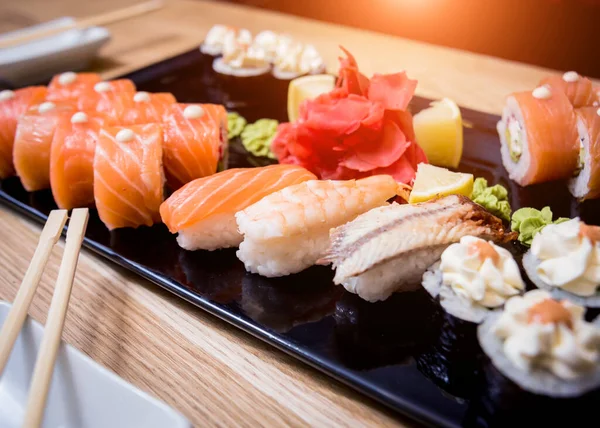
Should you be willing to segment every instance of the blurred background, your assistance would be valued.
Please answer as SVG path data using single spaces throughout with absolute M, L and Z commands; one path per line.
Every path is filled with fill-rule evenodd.
M 600 78 L 600 57 L 597 46 L 600 27 L 600 0 L 222 0 L 360 28 L 503 58 L 561 70 L 575 69 L 582 74 Z

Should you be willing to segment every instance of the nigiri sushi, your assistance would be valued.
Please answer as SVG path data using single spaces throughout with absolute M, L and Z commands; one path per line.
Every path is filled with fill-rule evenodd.
M 162 154 L 163 132 L 160 124 L 146 124 L 127 127 L 106 127 L 101 129 L 94 157 L 94 197 L 99 217 L 109 230 L 126 227 L 150 226 L 160 221 L 159 208 L 163 200 L 164 174 L 162 164 Z
M 217 170 L 219 162 L 223 157 L 227 148 L 227 113 L 222 105 L 208 104 L 172 104 L 167 111 L 164 124 L 165 132 L 164 157 L 164 165 L 167 183 L 171 189 L 175 190 L 192 180 L 214 174 Z
M 277 277 L 299 272 L 315 264 L 318 259 L 323 256 L 329 244 L 329 232 L 330 228 L 339 226 L 353 219 L 360 214 L 374 208 L 384 205 L 400 191 L 400 185 L 389 175 L 377 175 L 358 180 L 338 181 L 329 180 L 325 181 L 313 180 L 285 188 L 266 197 L 236 214 L 236 219 L 239 230 L 244 236 L 237 253 L 238 258 L 244 263 L 247 270 L 268 277 Z
M 48 86 L 48 90 L 47 101 L 77 100 L 82 95 L 92 90 L 94 86 L 102 80 L 99 74 L 93 73 L 84 73 L 66 72 L 54 76 Z
M 77 100 L 77 106 L 79 110 L 92 110 L 96 109 L 100 102 L 104 99 L 110 97 L 114 94 L 122 95 L 127 94 L 134 94 L 136 90 L 135 84 L 130 79 L 119 79 L 115 80 L 98 82 L 91 88 L 84 90 Z
M 17 122 L 20 116 L 24 114 L 30 106 L 42 102 L 46 95 L 47 91 L 45 87 L 38 86 L 20 89 L 15 91 L 7 90 L 0 91 L 0 179 L 7 178 L 15 173 L 12 156 L 13 152 L 13 145 L 15 137 Z
M 579 152 L 575 115 L 573 108 L 567 97 L 562 91 L 543 86 L 531 91 L 516 93 L 508 97 L 501 119 L 496 126 L 500 137 L 502 161 L 511 179 L 522 186 L 549 181 L 570 178 L 577 167 Z
M 251 205 L 266 196 L 285 187 L 316 179 L 315 175 L 301 167 L 293 165 L 272 165 L 267 167 L 230 169 L 204 178 L 197 179 L 188 183 L 170 196 L 160 207 L 160 213 L 163 221 L 172 233 L 178 233 L 177 241 L 182 248 L 189 250 L 196 250 L 200 249 L 211 250 L 238 246 L 242 240 L 242 236 L 238 231 L 234 215 L 239 211 Z
M 568 98 L 574 108 L 578 108 L 588 106 L 593 106 L 598 99 L 598 95 L 597 92 L 593 86 L 593 82 L 589 79 L 584 77 L 573 71 L 570 71 L 563 74 L 563 76 L 551 76 L 544 79 L 540 82 L 540 86 L 546 85 L 554 90 L 562 91 Z
M 93 167 L 95 150 L 100 130 L 103 126 L 111 124 L 111 120 L 101 113 L 80 111 L 73 114 L 64 115 L 59 118 L 51 145 L 50 164 L 50 180 L 53 197 L 59 208 L 68 209 L 92 206 L 94 202 L 94 195 L 93 182 L 94 174 Z
M 52 140 L 60 117 L 65 116 L 69 117 L 76 111 L 74 105 L 70 102 L 51 102 L 47 101 L 32 108 L 19 119 L 13 149 L 13 159 L 16 172 L 20 179 L 24 188 L 28 191 L 35 191 L 50 188 L 50 154 Z
M 128 92 L 123 93 L 117 92 L 106 92 L 98 102 L 96 110 L 106 114 L 114 119 L 119 121 L 123 126 L 148 123 L 161 123 L 169 106 L 177 101 L 171 93 L 150 93 L 141 91 L 136 93 Z
M 574 177 L 569 180 L 569 189 L 571 193 L 575 198 L 583 200 L 596 198 L 600 197 L 600 110 L 596 107 L 586 107 L 576 110 L 577 124 L 577 130 L 579 138 L 580 150 L 579 160 Z
M 502 242 L 514 239 L 515 234 L 506 232 L 500 219 L 494 216 L 465 196 L 452 195 L 419 204 L 401 205 L 396 203 L 378 208 L 361 215 L 351 222 L 332 230 L 330 234 L 331 244 L 320 261 L 321 264 L 332 263 L 335 270 L 334 283 L 343 285 L 347 291 L 357 294 L 362 298 L 369 301 L 386 300 L 393 292 L 413 290 L 420 287 L 421 278 L 427 268 L 437 261 L 446 247 L 469 235 Z

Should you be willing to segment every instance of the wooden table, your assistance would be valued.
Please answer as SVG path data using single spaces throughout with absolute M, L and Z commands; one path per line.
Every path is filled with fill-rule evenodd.
M 370 400 L 233 327 L 163 291 L 158 287 L 105 261 L 86 250 L 81 256 L 64 333 L 65 340 L 130 382 L 178 409 L 197 426 L 315 425 L 320 426 L 407 425 L 412 424 Z M 219 23 L 245 27 L 254 32 L 264 29 L 289 32 L 301 40 L 315 44 L 326 58 L 331 72 L 337 69 L 338 44 L 343 44 L 355 55 L 366 74 L 406 69 L 411 77 L 419 80 L 417 94 L 433 98 L 450 97 L 463 106 L 494 113 L 500 112 L 503 97 L 512 91 L 532 88 L 548 71 L 530 66 L 304 19 L 220 3 L 181 0 L 171 2 L 159 12 L 110 26 L 113 38 L 96 67 L 108 78 L 130 71 L 198 46 L 212 24 Z M 0 299 L 12 301 L 37 243 L 40 227 L 0 206 Z M 74 0 L 4 0 L 0 6 L 0 31 L 6 31 L 64 15 L 83 16 L 134 3 L 130 0 L 105 0 L 101 2 Z M 62 244 L 51 259 L 30 312 L 35 319 L 44 323 L 62 252 Z

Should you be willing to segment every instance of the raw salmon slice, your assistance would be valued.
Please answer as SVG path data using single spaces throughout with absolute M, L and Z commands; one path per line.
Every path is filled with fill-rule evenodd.
M 50 153 L 52 140 L 60 117 L 65 116 L 70 117 L 76 110 L 73 104 L 68 102 L 45 102 L 39 105 L 34 106 L 18 120 L 13 150 L 13 157 L 15 169 L 26 191 L 35 191 L 50 188 Z
M 50 180 L 53 197 L 59 208 L 68 209 L 92 206 L 94 202 L 94 192 L 93 185 L 94 173 L 93 168 L 95 148 L 99 137 L 100 130 L 103 126 L 112 124 L 111 120 L 105 115 L 95 112 L 80 112 L 69 115 L 62 115 L 58 120 L 51 147 L 50 164 Z
M 251 168 L 231 169 L 204 178 L 200 178 L 190 182 L 171 195 L 160 207 L 161 218 L 172 233 L 179 233 L 178 240 L 179 245 L 189 250 L 202 249 L 214 250 L 212 249 L 237 246 L 242 240 L 242 236 L 238 231 L 235 219 L 236 212 L 246 208 L 264 197 L 289 186 L 316 179 L 315 175 L 301 167 L 293 165 L 274 165 L 260 168 Z
M 218 163 L 222 159 L 227 147 L 227 113 L 222 105 L 208 104 L 173 104 L 168 110 L 164 121 L 165 133 L 164 160 L 165 173 L 169 187 L 174 190 L 195 179 L 212 175 L 217 171 Z
M 12 156 L 13 154 L 13 146 L 18 120 L 27 110 L 30 106 L 43 101 L 47 93 L 46 87 L 40 86 L 34 86 L 13 91 L 5 90 L 0 92 L 0 179 L 6 178 L 15 174 Z
M 109 93 L 98 103 L 97 110 L 101 112 L 105 113 L 115 119 L 118 119 L 123 126 L 148 123 L 161 123 L 169 106 L 176 102 L 175 97 L 170 93 L 150 93 L 141 91 L 136 93 Z
M 78 99 L 78 103 L 77 106 L 79 110 L 96 110 L 98 105 L 103 99 L 111 97 L 115 95 L 134 94 L 136 90 L 135 84 L 130 79 L 117 79 L 117 80 L 97 82 L 91 89 L 85 90 Z
M 588 106 L 592 106 L 598 99 L 598 95 L 591 80 L 585 77 L 581 76 L 574 72 L 568 72 L 561 76 L 551 76 L 544 79 L 540 82 L 540 86 L 544 85 L 548 85 L 552 88 L 559 90 L 566 94 L 573 107 L 578 108 Z
M 58 75 L 55 75 L 48 86 L 48 93 L 47 100 L 51 101 L 72 100 L 76 100 L 83 94 L 93 90 L 94 85 L 102 80 L 99 74 L 93 73 L 82 73 L 66 72 Z
M 109 230 L 127 227 L 149 226 L 160 221 L 159 208 L 163 200 L 164 175 L 162 161 L 163 130 L 161 124 L 146 124 L 127 127 L 110 127 L 101 129 L 96 147 L 94 159 L 94 197 L 99 216 Z

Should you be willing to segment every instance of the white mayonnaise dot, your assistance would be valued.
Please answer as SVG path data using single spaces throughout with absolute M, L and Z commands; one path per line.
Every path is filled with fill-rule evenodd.
M 76 80 L 77 76 L 76 73 L 72 72 L 65 72 L 60 75 L 58 79 L 58 83 L 62 85 L 67 85 L 72 83 Z
M 10 99 L 14 97 L 15 95 L 14 91 L 10 90 L 2 90 L 4 91 L 0 91 L 0 101 L 5 101 Z
M 535 98 L 540 99 L 547 99 L 551 97 L 551 92 L 548 86 L 541 86 L 536 88 L 535 88 L 532 93 Z
M 188 119 L 195 119 L 199 118 L 203 116 L 204 112 L 203 108 L 197 105 L 190 105 L 185 108 L 183 112 L 184 117 Z
M 84 123 L 88 121 L 88 119 L 87 115 L 83 112 L 76 112 L 71 118 L 70 122 L 74 124 L 77 123 Z
M 600 117 L 600 107 L 597 111 L 597 113 Z
M 123 143 L 131 140 L 135 137 L 135 133 L 130 129 L 121 129 L 116 135 L 116 140 Z
M 135 102 L 150 102 L 151 99 L 149 93 L 144 91 L 140 91 L 135 94 L 133 99 L 134 99 Z
M 97 92 L 107 92 L 111 90 L 113 88 L 112 87 L 109 82 L 100 82 L 96 84 L 95 83 L 94 90 Z
M 44 113 L 48 112 L 52 110 L 56 107 L 54 103 L 50 102 L 45 102 L 41 104 L 40 104 L 38 108 L 38 112 L 43 113 Z
M 563 80 L 566 82 L 574 82 L 578 81 L 580 77 L 578 73 L 574 71 L 570 71 L 563 74 Z

